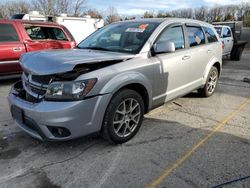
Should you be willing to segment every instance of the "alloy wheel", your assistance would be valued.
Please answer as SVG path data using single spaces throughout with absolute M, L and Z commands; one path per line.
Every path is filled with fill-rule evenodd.
M 118 107 L 115 112 L 113 120 L 113 124 L 115 133 L 120 137 L 127 137 L 131 135 L 138 125 L 140 120 L 141 114 L 141 108 L 139 103 L 136 99 L 130 98 L 123 100 L 118 106 Z
M 213 93 L 215 89 L 217 84 L 218 76 L 217 72 L 215 71 L 216 70 L 212 71 L 209 77 L 209 79 L 207 85 L 207 91 L 209 94 Z

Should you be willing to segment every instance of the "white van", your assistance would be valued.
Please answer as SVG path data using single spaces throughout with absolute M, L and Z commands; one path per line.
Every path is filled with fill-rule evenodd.
M 65 14 L 60 15 L 62 16 L 56 17 L 55 18 L 55 22 L 66 27 L 70 32 L 73 36 L 77 44 L 80 43 L 80 42 L 91 34 L 98 29 L 104 26 L 104 21 L 103 19 L 99 19 L 91 18 L 90 16 L 80 17 L 69 17 Z

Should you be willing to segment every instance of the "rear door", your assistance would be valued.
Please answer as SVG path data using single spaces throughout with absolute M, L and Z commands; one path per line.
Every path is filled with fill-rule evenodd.
M 42 25 L 25 25 L 25 29 L 30 39 L 27 44 L 28 44 L 30 52 L 31 51 L 37 50 L 56 49 L 71 48 L 72 46 L 71 41 L 69 41 L 69 40 L 61 28 L 57 27 Z
M 51 48 L 55 49 L 68 48 L 72 48 L 73 46 L 74 41 L 73 40 L 73 44 L 62 29 L 58 27 L 47 27 L 46 29 L 50 39 L 51 39 L 50 44 L 51 44 Z
M 192 24 L 186 24 L 186 32 L 188 40 L 188 44 L 189 48 L 188 53 L 191 58 L 192 58 L 188 68 L 187 69 L 188 79 L 190 88 L 193 89 L 196 87 L 200 86 L 201 83 L 203 79 L 203 74 L 208 62 L 209 62 L 209 58 L 208 53 L 209 53 L 209 49 L 206 45 L 206 41 L 205 34 L 201 26 L 199 25 L 194 24 L 190 23 Z
M 28 36 L 26 41 L 25 39 L 25 43 L 27 47 L 27 51 L 35 51 L 48 49 L 48 38 L 46 33 L 41 26 L 38 26 L 30 24 L 25 24 L 23 25 L 25 30 Z
M 14 23 L 0 23 L 0 73 L 1 75 L 5 74 L 9 74 L 21 72 L 21 68 L 18 61 L 20 57 L 21 54 L 26 52 L 25 46 L 22 40 L 20 35 L 18 34 L 17 29 Z

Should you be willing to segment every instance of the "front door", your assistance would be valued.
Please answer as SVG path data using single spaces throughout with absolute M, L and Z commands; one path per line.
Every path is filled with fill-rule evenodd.
M 11 23 L 0 23 L 0 73 L 1 75 L 6 74 L 4 75 L 21 72 L 21 68 L 18 61 L 22 53 L 25 53 L 25 47 L 23 42 L 21 42 L 15 28 Z
M 225 27 L 223 27 L 223 32 L 222 30 L 223 34 L 222 37 L 224 38 L 222 38 L 224 45 L 224 50 L 223 55 L 225 55 L 230 54 L 233 47 L 233 43 L 234 43 L 231 31 L 229 28 Z
M 181 91 L 183 87 L 189 83 L 190 81 L 188 74 L 189 69 L 192 58 L 185 47 L 185 40 L 183 26 L 181 25 L 176 25 L 174 26 L 165 28 L 159 36 L 155 43 L 155 44 L 165 42 L 173 42 L 175 45 L 175 52 L 167 53 L 156 54 L 152 59 L 154 62 L 158 62 L 157 72 L 155 72 L 155 76 L 156 80 L 160 80 L 160 83 L 157 83 L 158 87 L 156 90 L 159 95 L 154 97 L 154 101 L 164 102 L 176 97 Z

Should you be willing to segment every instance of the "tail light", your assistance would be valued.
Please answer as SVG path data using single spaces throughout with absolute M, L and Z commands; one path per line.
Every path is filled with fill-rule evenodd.
M 225 45 L 223 41 L 222 44 L 222 49 L 224 50 Z

